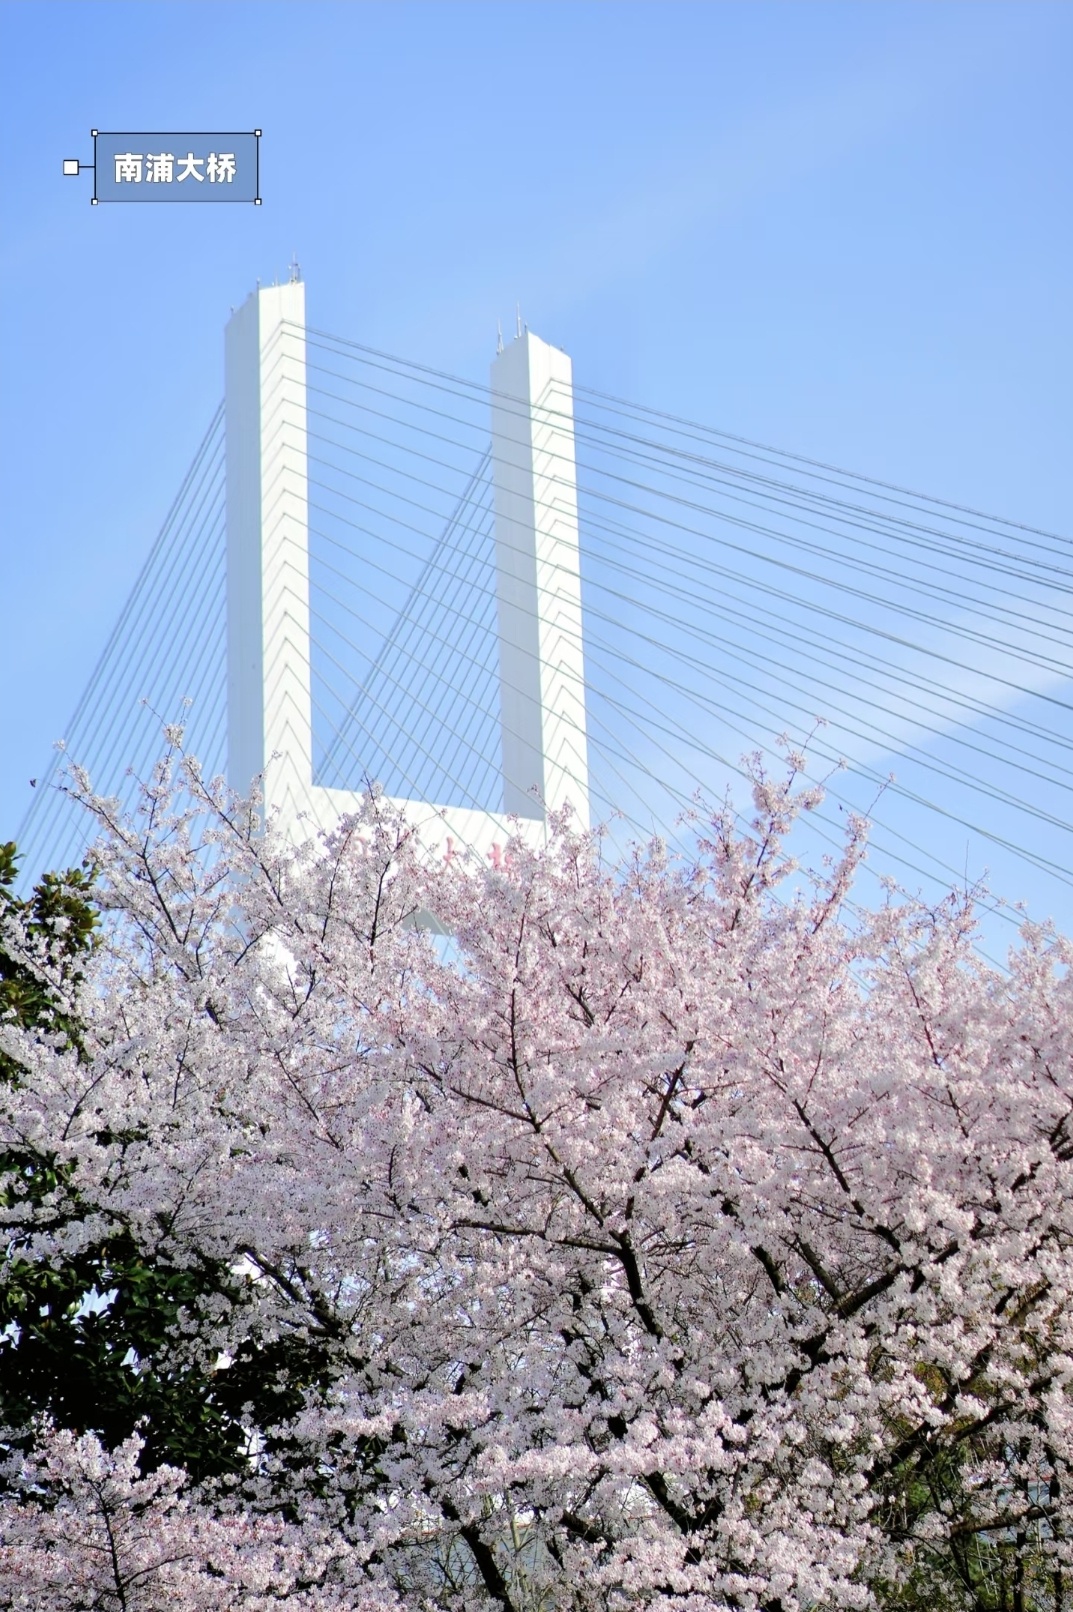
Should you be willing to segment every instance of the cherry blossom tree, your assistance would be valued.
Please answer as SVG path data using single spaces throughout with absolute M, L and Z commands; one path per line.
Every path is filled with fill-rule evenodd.
M 427 865 L 406 826 L 375 794 L 325 842 L 292 851 L 245 806 L 174 758 L 162 765 L 135 820 L 87 796 L 105 831 L 98 857 L 103 938 L 79 981 L 54 985 L 80 1042 L 10 1023 L 0 1049 L 20 1073 L 0 1094 L 0 1146 L 51 1161 L 53 1189 L 8 1197 L 8 1265 L 62 1261 L 120 1235 L 147 1260 L 196 1274 L 151 1360 L 130 1359 L 129 1372 L 186 1372 L 218 1386 L 243 1437 L 243 1460 L 198 1480 L 128 1440 L 109 1453 L 86 1427 L 37 1434 L 37 1468 L 20 1455 L 0 1521 L 9 1570 L 43 1612 L 58 1609 L 104 1525 L 84 1474 L 107 1472 L 131 1538 L 182 1543 L 168 1605 L 198 1607 L 206 1573 L 221 1605 L 303 1604 L 438 1609 L 800 1609 L 928 1606 L 1006 1612 L 1073 1606 L 1073 989 L 1068 941 L 1027 925 L 1005 972 L 980 960 L 967 897 L 931 909 L 896 895 L 872 914 L 849 905 L 865 825 L 851 823 L 843 856 L 809 876 L 788 855 L 793 822 L 817 795 L 756 771 L 752 818 L 740 828 L 728 809 L 696 824 L 697 855 L 685 864 L 654 843 L 613 869 L 564 816 L 540 855 L 516 841 L 499 869 Z M 287 1547 L 313 1564 L 244 1581 L 239 1562 Z M 425 912 L 456 938 L 447 956 L 414 919 Z M 195 806 L 173 805 L 177 766 Z
M 363 1612 L 393 1612 L 395 1597 L 366 1593 L 357 1604 L 350 1592 L 328 1583 L 345 1547 L 320 1544 L 275 1520 L 216 1515 L 189 1499 L 183 1472 L 163 1465 L 144 1477 L 139 1471 L 140 1439 L 128 1439 L 114 1452 L 105 1451 L 92 1433 L 80 1436 L 45 1428 L 35 1460 L 19 1474 L 40 1496 L 35 1503 L 9 1504 L 5 1514 L 4 1542 L 0 1545 L 0 1604 L 33 1612 L 52 1607 L 84 1612 L 116 1608 L 128 1612 L 168 1612 L 177 1607 L 204 1612 L 274 1612 L 283 1604 L 297 1612 L 340 1612 L 360 1604 Z

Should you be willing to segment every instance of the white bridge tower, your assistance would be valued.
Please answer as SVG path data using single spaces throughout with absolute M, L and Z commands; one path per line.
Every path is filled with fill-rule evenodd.
M 491 367 L 491 418 L 504 813 L 487 813 L 439 802 L 398 801 L 430 855 L 448 854 L 448 841 L 496 860 L 495 847 L 520 832 L 536 844 L 544 838 L 545 814 L 570 803 L 580 826 L 588 827 L 589 806 L 571 360 L 526 331 L 497 356 Z M 232 787 L 245 794 L 260 775 L 266 815 L 274 812 L 290 837 L 303 841 L 358 807 L 359 794 L 319 786 L 313 775 L 304 285 L 298 280 L 255 292 L 231 318 L 226 330 L 226 439 L 228 774 Z

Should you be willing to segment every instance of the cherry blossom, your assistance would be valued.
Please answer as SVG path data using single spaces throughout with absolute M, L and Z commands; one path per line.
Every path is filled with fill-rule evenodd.
M 58 1261 L 107 1231 L 182 1269 L 227 1272 L 187 1306 L 167 1342 L 168 1359 L 223 1385 L 230 1371 L 285 1378 L 294 1395 L 274 1422 L 246 1405 L 247 1458 L 228 1483 L 198 1484 L 169 1466 L 142 1472 L 136 1442 L 104 1452 L 87 1428 L 41 1436 L 39 1487 L 64 1497 L 51 1511 L 27 1480 L 11 1480 L 0 1524 L 14 1579 L 41 1611 L 114 1602 L 61 1599 L 97 1559 L 106 1473 L 135 1563 L 173 1607 L 289 1605 L 536 1609 L 802 1609 L 923 1604 L 1020 1609 L 1073 1605 L 1073 952 L 1065 939 L 1027 925 L 1003 972 L 976 953 L 971 902 L 953 894 L 938 910 L 895 895 L 872 914 L 849 904 L 866 825 L 851 822 L 843 857 L 813 876 L 795 868 L 786 841 L 815 796 L 757 774 L 752 819 L 741 829 L 727 809 L 696 825 L 696 857 L 677 862 L 656 842 L 616 868 L 561 815 L 542 853 L 516 840 L 496 867 L 424 858 L 409 828 L 375 794 L 330 837 L 296 850 L 187 762 L 166 762 L 131 821 L 81 787 L 103 826 L 98 875 L 107 936 L 61 1009 L 81 1024 L 80 1045 L 8 1026 L 0 1046 L 23 1074 L 0 1094 L 0 1147 L 46 1154 L 58 1171 L 55 1191 L 4 1209 L 10 1250 Z M 427 912 L 455 939 L 446 956 L 415 920 Z M 176 767 L 194 806 L 175 805 Z

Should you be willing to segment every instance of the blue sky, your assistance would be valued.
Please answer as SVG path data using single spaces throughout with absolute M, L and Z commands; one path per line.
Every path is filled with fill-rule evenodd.
M 43 769 L 222 391 L 222 325 L 257 281 L 281 277 L 296 252 L 308 287 L 310 323 L 408 357 L 483 380 L 500 318 L 507 328 L 517 302 L 531 328 L 573 354 L 576 375 L 595 387 L 1062 533 L 1073 530 L 1070 486 L 1073 212 L 1071 191 L 1073 6 L 1053 4 L 538 4 L 112 4 L 9 1 L 2 14 L 0 122 L 5 610 L 0 638 L 0 837 L 15 833 L 31 777 Z M 63 179 L 63 157 L 90 158 L 89 128 L 262 128 L 262 208 L 90 208 L 88 178 Z

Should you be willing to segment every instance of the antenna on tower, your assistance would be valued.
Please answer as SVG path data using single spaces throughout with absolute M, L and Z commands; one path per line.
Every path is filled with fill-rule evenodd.
M 300 268 L 297 259 L 296 252 L 292 252 L 292 259 L 290 265 L 290 283 L 295 284 L 300 282 L 301 278 Z
M 516 336 L 520 338 L 523 333 L 523 328 L 520 310 L 520 302 L 516 306 Z
M 497 319 L 497 336 L 496 355 L 502 354 L 504 350 L 504 346 L 502 334 L 501 321 Z

